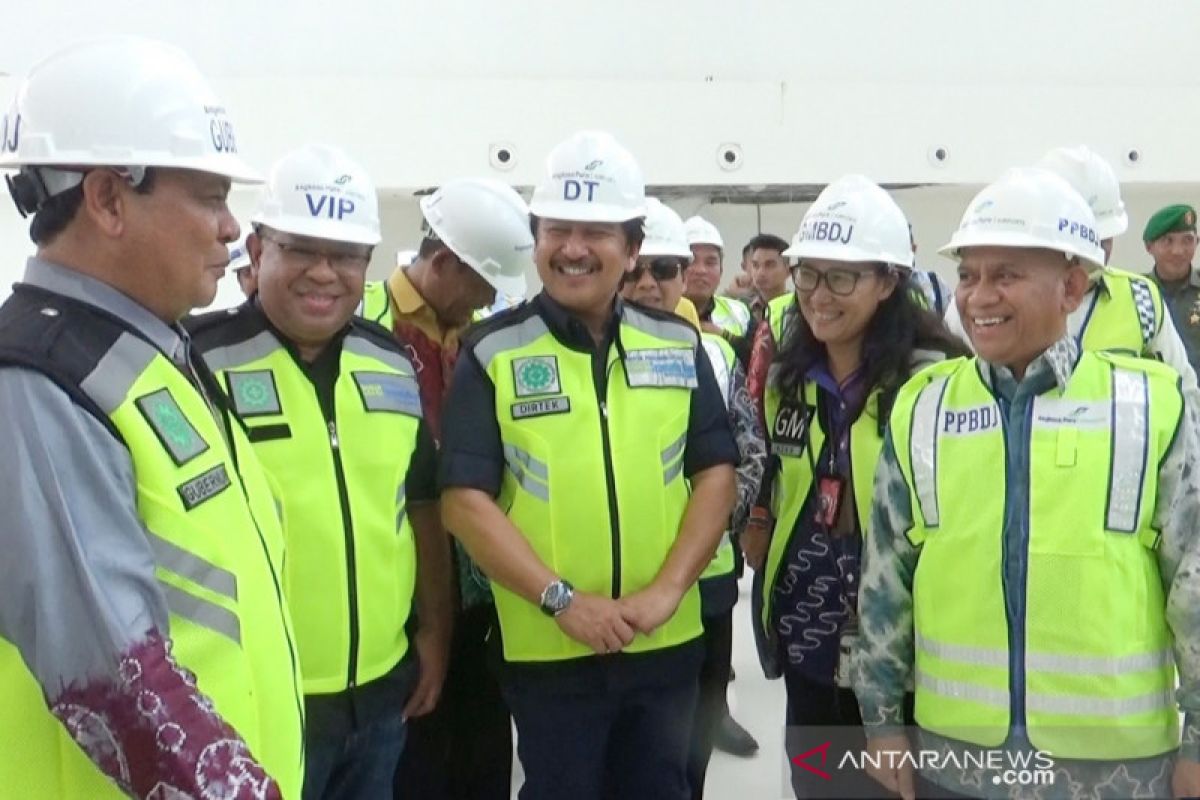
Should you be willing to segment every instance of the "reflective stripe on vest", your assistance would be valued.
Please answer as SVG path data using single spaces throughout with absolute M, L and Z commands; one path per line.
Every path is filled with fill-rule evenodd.
M 285 536 L 288 543 L 286 582 L 288 602 L 295 626 L 306 694 L 332 693 L 375 680 L 390 671 L 409 649 L 405 627 L 411 611 L 416 565 L 415 543 L 405 504 L 404 482 L 415 446 L 421 414 L 419 391 L 413 368 L 406 357 L 353 330 L 342 341 L 338 375 L 334 387 L 334 421 L 326 421 L 313 383 L 272 332 L 265 330 L 241 343 L 210 349 L 204 356 L 222 381 L 247 427 L 256 452 L 281 492 Z
M 1034 399 L 1029 414 L 1028 469 L 1021 487 L 1006 484 L 1006 421 L 973 360 L 958 359 L 922 372 L 901 390 L 891 422 L 898 460 L 910 487 L 915 519 L 909 538 L 922 547 L 913 584 L 918 724 L 939 734 L 989 747 L 1005 741 L 1011 724 L 1012 658 L 1022 658 L 1027 732 L 1033 745 L 1063 758 L 1120 759 L 1149 757 L 1167 752 L 1178 744 L 1178 717 L 1173 704 L 1174 672 L 1163 590 L 1154 552 L 1158 536 L 1152 525 L 1159 467 L 1183 414 L 1177 375 L 1159 363 L 1113 355 L 1084 353 L 1065 391 L 1055 388 Z M 1004 529 L 1008 491 L 1027 491 L 1027 568 L 1025 576 L 1025 635 L 1016 654 L 1010 650 L 1003 554 L 1006 540 L 1020 531 Z M 964 603 L 963 586 L 976 587 Z
M 819 389 L 813 380 L 804 384 L 805 400 L 803 404 L 782 402 L 777 381 L 772 380 L 768 385 L 764 403 L 768 438 L 772 453 L 779 458 L 780 464 L 772 491 L 772 513 L 776 520 L 769 547 L 762 585 L 760 624 L 770 642 L 775 638 L 770 626 L 775 587 L 786 565 L 784 557 L 790 548 L 790 540 L 813 485 L 812 464 L 819 463 L 826 434 L 816 413 Z M 850 453 L 853 496 L 859 529 L 865 537 L 868 530 L 875 472 L 883 445 L 878 422 L 879 392 L 872 392 L 866 402 L 865 408 L 850 428 Z M 806 448 L 806 441 L 812 449 L 811 461 Z
M 303 707 L 298 664 L 278 570 L 283 562 L 283 539 L 267 480 L 238 425 L 218 426 L 205 400 L 170 361 L 140 337 L 122 333 L 80 387 L 111 420 L 128 448 L 136 481 L 137 507 L 155 557 L 155 577 L 168 605 L 172 655 L 180 665 L 195 674 L 199 690 L 211 699 L 222 719 L 234 728 L 289 800 L 301 797 Z M 16 736 L 0 721 L 0 741 L 7 743 L 0 765 L 5 791 L 13 796 L 84 799 L 125 797 L 78 748 L 47 710 L 40 690 L 9 643 L 0 641 L 0 680 L 6 700 L 6 719 L 21 722 Z M 81 315 L 77 325 L 114 325 Z M 225 439 L 227 431 L 238 454 L 235 463 Z
M 712 367 L 728 412 L 732 402 L 732 376 L 736 363 L 736 355 L 727 341 L 720 336 L 704 333 L 701 340 Z M 730 575 L 737 565 L 730 533 L 728 527 L 724 532 L 714 556 L 701 575 L 701 580 Z M 680 439 L 677 463 L 677 470 L 681 470 L 683 465 L 682 454 L 686 436 Z
M 745 336 L 749 328 L 751 317 L 750 311 L 744 303 L 734 299 L 721 296 L 713 296 L 714 305 L 710 318 L 713 324 L 730 333 L 737 336 Z
M 618 332 L 623 362 L 615 341 L 608 354 L 607 391 L 602 407 L 593 376 L 591 354 L 570 349 L 556 340 L 538 314 L 490 332 L 475 345 L 474 353 L 495 386 L 495 408 L 506 457 L 498 503 L 546 565 L 581 590 L 610 597 L 632 593 L 652 583 L 675 540 L 689 494 L 682 470 L 692 391 L 696 385 L 697 332 L 684 322 L 661 320 L 625 305 Z M 492 584 L 503 633 L 504 655 L 508 661 L 551 661 L 592 655 L 592 650 L 570 638 L 535 605 L 498 585 Z M 694 585 L 684 596 L 674 616 L 649 636 L 638 634 L 625 652 L 651 651 L 684 643 L 701 633 L 699 591 Z M 615 518 L 609 506 L 606 449 L 611 459 L 611 482 L 616 501 Z

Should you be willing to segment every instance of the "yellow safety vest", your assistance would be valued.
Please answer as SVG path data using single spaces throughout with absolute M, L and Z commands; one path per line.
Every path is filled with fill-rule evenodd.
M 748 332 L 752 317 L 748 307 L 740 301 L 732 298 L 717 295 L 713 297 L 714 305 L 710 318 L 715 325 L 737 336 L 744 336 Z
M 1101 273 L 1100 284 L 1094 294 L 1084 323 L 1081 345 L 1086 350 L 1118 350 L 1137 355 L 1147 354 L 1149 344 L 1159 332 L 1164 321 L 1163 302 L 1160 290 L 1148 277 L 1105 266 Z
M 288 547 L 286 592 L 298 643 L 306 694 L 335 693 L 377 679 L 391 670 L 409 650 L 405 629 L 412 607 L 416 565 L 413 531 L 405 510 L 405 479 L 416 444 L 421 410 L 415 371 L 393 342 L 354 323 L 342 341 L 339 371 L 334 387 L 333 419 L 326 419 L 313 385 L 296 359 L 265 325 L 247 325 L 237 316 L 196 333 L 196 342 L 225 387 L 262 463 L 282 493 L 283 525 Z M 222 333 L 241 322 L 246 330 L 232 343 L 222 343 Z
M 363 299 L 356 310 L 356 315 L 380 325 L 389 330 L 393 330 L 393 319 L 390 294 L 388 290 L 387 281 L 369 281 L 365 283 Z
M 278 783 L 285 798 L 300 798 L 303 769 L 303 705 L 298 664 L 280 576 L 284 544 L 268 481 L 238 425 L 218 424 L 204 398 L 173 363 L 144 339 L 81 303 L 39 291 L 35 299 L 15 297 L 11 300 L 56 309 L 60 314 L 40 317 L 44 328 L 21 334 L 59 342 L 62 350 L 46 354 L 43 369 L 56 369 L 60 351 L 74 356 L 112 341 L 111 347 L 94 355 L 95 370 L 78 382 L 78 390 L 104 412 L 128 448 L 136 480 L 137 506 L 155 556 L 155 576 L 167 602 L 173 658 L 196 676 L 198 688 L 245 741 L 254 756 Z M 12 644 L 0 639 L 0 682 L 5 700 L 0 725 L 0 782 L 7 797 L 94 799 L 125 797 L 93 764 L 46 708 L 43 694 Z
M 506 462 L 498 503 L 545 564 L 580 590 L 615 598 L 643 589 L 655 579 L 677 536 L 690 491 L 682 471 L 692 392 L 697 386 L 695 360 L 699 339 L 695 329 L 672 315 L 651 315 L 624 304 L 616 337 L 607 355 L 607 391 L 603 394 L 593 378 L 592 355 L 560 344 L 537 312 L 508 315 L 481 336 L 472 350 L 495 387 L 495 409 Z M 591 655 L 591 649 L 569 637 L 534 604 L 493 583 L 506 657 L 508 661 L 553 661 Z M 686 592 L 675 614 L 650 636 L 638 634 L 624 652 L 644 652 L 679 645 L 701 635 L 700 598 L 696 584 Z
M 796 296 L 794 292 L 789 292 L 770 301 L 767 306 L 767 319 L 777 350 L 784 344 L 784 337 L 788 330 L 785 326 L 786 319 L 793 309 L 797 309 L 795 313 L 799 313 L 796 303 Z
M 819 467 L 826 436 L 817 408 L 819 389 L 814 381 L 804 382 L 804 403 L 783 402 L 776 381 L 768 382 L 764 403 L 768 438 L 772 453 L 779 458 L 779 467 L 772 490 L 772 513 L 776 521 L 768 552 L 762 584 L 760 624 L 769 641 L 775 639 L 771 628 L 772 603 L 793 531 L 813 487 L 813 464 Z M 859 530 L 866 536 L 873 494 L 874 475 L 882 449 L 883 440 L 879 428 L 879 391 L 873 391 L 868 397 L 865 407 L 850 428 L 851 481 Z
M 923 729 L 984 746 L 998 746 L 1010 732 L 1012 706 L 1024 710 L 1030 743 L 1059 757 L 1100 760 L 1142 758 L 1169 752 L 1179 744 L 1171 637 L 1165 618 L 1165 599 L 1154 551 L 1159 537 L 1153 525 L 1160 467 L 1180 424 L 1183 405 L 1176 372 L 1154 361 L 1084 352 L 1065 390 L 1053 389 L 1035 399 L 1029 417 L 1028 463 L 1016 472 L 1024 486 L 1008 485 L 1006 422 L 974 359 L 957 359 L 923 370 L 900 391 L 890 423 L 898 460 L 910 488 L 915 521 L 908 538 L 922 548 L 913 581 L 916 646 L 916 718 Z M 1025 600 L 1025 638 L 1011 651 L 1004 579 L 1006 493 L 1027 491 L 1027 570 L 1023 592 Z

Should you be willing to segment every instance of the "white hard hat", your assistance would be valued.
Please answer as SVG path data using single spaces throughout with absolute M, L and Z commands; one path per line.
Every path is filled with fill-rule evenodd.
M 1048 152 L 1036 166 L 1051 170 L 1067 181 L 1086 201 L 1095 215 L 1097 234 L 1101 240 L 1110 239 L 1125 232 L 1128 228 L 1128 217 L 1121 195 L 1120 184 L 1110 164 L 1084 144 L 1074 147 L 1059 147 Z
M 818 196 L 805 214 L 789 248 L 782 254 L 789 258 L 825 259 L 848 262 L 881 262 L 912 270 L 913 254 L 907 219 L 890 195 L 871 180 L 861 175 L 851 174 L 842 177 L 827 186 Z
M 687 240 L 687 234 L 683 221 L 674 210 L 652 197 L 646 197 L 647 211 L 644 226 L 645 237 L 640 250 L 640 256 L 653 257 L 667 256 L 684 258 L 690 261 L 693 255 Z
M 229 258 L 229 262 L 227 266 L 227 271 L 234 272 L 242 268 L 251 266 L 252 262 L 247 246 L 246 241 L 249 234 L 248 226 L 242 226 L 243 233 L 237 242 L 228 245 Z
M 163 42 L 123 35 L 79 44 L 58 51 L 34 66 L 19 87 L 11 107 L 0 125 L 0 168 L 37 167 L 50 197 L 80 183 L 82 166 L 183 168 L 225 176 L 235 182 L 261 182 L 261 176 L 238 157 L 238 141 L 225 109 L 187 54 Z
M 684 221 L 688 245 L 711 245 L 723 250 L 724 244 L 720 233 L 716 226 L 702 217 L 695 215 Z
M 466 178 L 448 182 L 431 195 L 422 198 L 419 205 L 431 232 L 501 294 L 524 296 L 526 288 L 525 277 L 527 269 L 532 267 L 532 253 L 534 242 L 530 228 L 528 207 L 516 191 L 502 182 L 484 178 Z
M 645 189 L 642 173 L 633 156 L 608 133 L 600 131 L 580 131 L 556 146 L 548 156 L 546 177 L 535 187 L 530 205 L 531 213 L 541 218 L 589 222 L 622 222 L 645 216 Z
M 273 165 L 257 211 L 252 218 L 252 223 L 265 225 L 282 232 L 334 241 L 376 246 L 381 239 L 376 189 L 364 169 L 336 147 L 320 144 L 310 144 L 287 153 Z
M 998 180 L 984 188 L 971 202 L 950 242 L 940 249 L 941 254 L 957 258 L 962 247 L 995 246 L 1048 248 L 1079 258 L 1096 266 L 1102 266 L 1105 260 L 1093 213 L 1083 197 L 1065 180 L 1051 171 L 1036 167 L 1012 168 Z

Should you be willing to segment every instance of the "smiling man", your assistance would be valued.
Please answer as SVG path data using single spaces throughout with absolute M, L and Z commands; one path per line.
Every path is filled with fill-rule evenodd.
M 521 800 L 611 796 L 681 800 L 689 796 L 685 767 L 703 645 L 698 579 L 713 557 L 733 504 L 736 452 L 719 389 L 695 328 L 673 314 L 637 308 L 618 299 L 618 286 L 639 255 L 646 207 L 642 174 L 631 154 L 606 133 L 587 131 L 573 136 L 552 150 L 530 206 L 535 237 L 534 260 L 544 288 L 530 303 L 495 315 L 469 333 L 458 362 L 445 413 L 442 471 L 445 522 L 493 582 L 503 650 L 500 681 L 517 727 L 519 756 L 526 773 Z
M 434 441 L 424 420 L 414 368 L 387 331 L 355 317 L 373 247 L 381 240 L 376 191 L 361 167 L 336 148 L 311 144 L 285 155 L 274 166 L 247 242 L 259 291 L 234 313 L 216 312 L 190 322 L 196 342 L 217 374 L 279 494 L 288 552 L 284 586 L 296 628 L 307 714 L 304 800 L 390 799 L 393 775 L 405 741 L 407 718 L 428 713 L 437 701 L 445 670 L 450 615 L 449 548 L 437 515 Z
M 906 750 L 910 743 L 898 728 L 905 688 L 915 684 L 915 714 L 923 750 L 1007 749 L 1012 759 L 1038 750 L 1054 754 L 1054 796 L 1191 797 L 1200 793 L 1200 594 L 1194 577 L 1199 566 L 1196 418 L 1185 406 L 1178 373 L 1164 364 L 1123 354 L 1081 351 L 1067 320 L 1089 289 L 1088 272 L 1105 262 L 1094 216 L 1084 199 L 1056 174 L 1037 168 L 1012 170 L 975 197 L 943 253 L 959 260 L 956 302 L 977 357 L 949 360 L 918 373 L 897 394 L 876 479 L 870 533 L 865 541 L 855 686 L 871 750 Z M 971 768 L 924 772 L 942 787 L 966 796 L 988 796 L 1000 776 Z M 913 797 L 911 762 L 887 759 L 871 773 L 891 791 Z
M 0 635 L 0 785 L 5 796 L 80 800 L 208 795 L 216 786 L 228 798 L 298 798 L 302 775 L 302 697 L 289 617 L 277 581 L 285 553 L 269 486 L 243 432 L 227 418 L 221 393 L 177 321 L 193 308 L 211 303 L 239 228 L 226 203 L 232 182 L 260 182 L 238 155 L 233 123 L 190 59 L 171 45 L 133 37 L 111 37 L 61 49 L 29 70 L 2 125 L 0 159 L 18 212 L 32 216 L 29 232 L 37 251 L 0 312 L 0 448 L 11 460 L 10 478 L 1 484 Z
M 1193 271 L 1192 263 L 1197 246 L 1196 211 L 1189 205 L 1177 204 L 1162 208 L 1149 219 L 1143 233 L 1143 239 L 1146 250 L 1154 259 L 1154 266 L 1150 276 L 1160 289 L 1185 346 L 1188 360 L 1194 369 L 1200 358 L 1200 276 Z

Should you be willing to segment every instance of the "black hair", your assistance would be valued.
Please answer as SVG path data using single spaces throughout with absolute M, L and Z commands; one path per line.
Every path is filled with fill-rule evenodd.
M 437 236 L 427 235 L 422 240 L 418 249 L 418 259 L 424 260 L 430 258 L 439 250 L 448 247 Z
M 789 243 L 781 237 L 768 233 L 760 233 L 752 238 L 748 243 L 743 251 L 743 255 L 750 251 L 758 249 L 765 249 L 777 251 L 780 255 L 789 248 Z
M 911 376 L 913 352 L 919 349 L 940 352 L 949 358 L 967 355 L 969 351 L 964 343 L 950 332 L 938 316 L 924 307 L 918 299 L 922 291 L 905 270 L 892 294 L 880 304 L 868 324 L 864 336 L 862 358 L 863 379 L 869 391 L 879 389 L 880 396 L 878 411 L 880 430 L 885 426 L 898 390 Z M 792 306 L 795 317 L 774 360 L 778 368 L 777 384 L 782 397 L 797 403 L 803 399 L 803 386 L 809 370 L 826 356 L 826 346 L 816 338 L 797 306 Z M 887 274 L 888 267 L 879 263 L 876 267 L 880 276 Z
M 643 229 L 644 218 L 639 217 L 619 223 L 625 236 L 626 242 L 629 247 L 640 246 L 644 239 L 644 227 Z M 530 225 L 532 233 L 536 240 L 540 218 L 534 214 L 530 214 Z
M 83 202 L 82 180 L 79 184 L 46 200 L 34 215 L 30 223 L 29 234 L 32 241 L 39 246 L 45 246 L 51 243 L 54 238 L 64 231 L 77 214 Z M 147 168 L 141 183 L 134 188 L 138 194 L 148 194 L 154 189 L 156 172 L 153 168 Z

